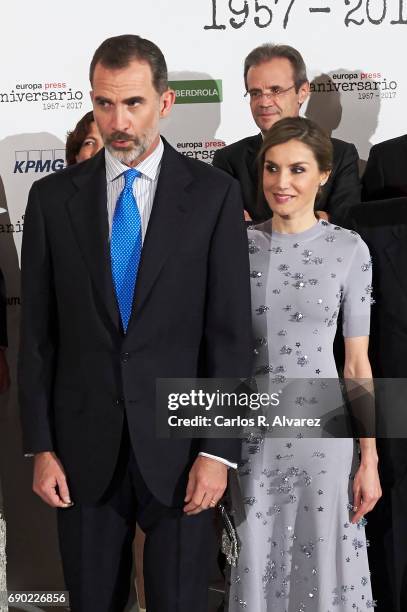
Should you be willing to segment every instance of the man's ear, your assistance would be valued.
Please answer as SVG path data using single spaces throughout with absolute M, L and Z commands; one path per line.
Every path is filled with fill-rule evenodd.
M 307 81 L 301 85 L 298 92 L 299 102 L 300 106 L 306 101 L 310 94 L 310 85 L 308 81 Z
M 160 118 L 166 117 L 170 114 L 173 104 L 174 106 L 176 96 L 175 91 L 171 89 L 167 89 L 160 97 Z

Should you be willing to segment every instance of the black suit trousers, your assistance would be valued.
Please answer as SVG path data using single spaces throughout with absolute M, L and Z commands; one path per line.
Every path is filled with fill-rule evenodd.
M 145 484 L 132 451 L 126 426 L 118 464 L 111 485 L 101 501 L 94 505 L 74 504 L 71 508 L 58 510 L 58 529 L 66 586 L 69 591 L 72 612 L 122 612 L 126 605 L 131 585 L 132 547 L 137 522 L 146 534 L 144 553 L 144 578 L 148 612 L 207 612 L 209 565 L 213 519 L 213 511 L 209 510 L 195 516 L 186 516 L 181 508 L 170 508 L 163 505 L 152 496 Z

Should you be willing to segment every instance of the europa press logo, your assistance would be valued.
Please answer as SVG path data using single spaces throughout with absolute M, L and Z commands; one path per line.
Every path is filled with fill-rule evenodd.
M 15 156 L 13 172 L 15 174 L 24 174 L 33 173 L 38 174 L 54 172 L 65 167 L 65 149 L 22 149 L 15 151 Z
M 82 108 L 84 92 L 80 90 L 74 90 L 68 86 L 68 82 L 56 81 L 47 81 L 42 83 L 38 82 L 15 83 L 15 87 L 8 91 L 0 91 L 0 104 L 33 103 L 40 104 L 45 111 L 54 110 L 68 110 L 72 109 L 76 110 Z
M 310 85 L 311 93 L 335 93 L 342 94 L 346 92 L 352 93 L 357 100 L 387 100 L 396 98 L 397 94 L 398 85 L 397 81 L 386 76 L 381 71 L 357 71 L 339 70 L 315 78 Z

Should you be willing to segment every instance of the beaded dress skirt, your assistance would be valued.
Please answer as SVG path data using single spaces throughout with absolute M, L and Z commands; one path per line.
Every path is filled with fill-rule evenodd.
M 358 461 L 354 440 L 350 438 L 265 438 L 251 435 L 243 444 L 241 464 L 231 483 L 232 506 L 241 547 L 237 568 L 232 568 L 228 612 L 356 612 L 373 608 L 375 604 L 372 598 L 363 519 L 358 525 L 351 524 L 352 480 Z M 338 378 L 332 349 L 338 314 L 342 309 L 344 337 L 369 335 L 371 290 L 371 264 L 368 249 L 357 234 L 322 221 L 300 234 L 272 234 L 270 221 L 249 230 L 253 318 L 256 343 L 256 374 L 267 374 L 270 385 L 283 384 L 286 378 L 313 379 Z M 315 392 L 306 390 L 308 381 L 304 381 L 304 391 L 296 400 L 297 415 Z

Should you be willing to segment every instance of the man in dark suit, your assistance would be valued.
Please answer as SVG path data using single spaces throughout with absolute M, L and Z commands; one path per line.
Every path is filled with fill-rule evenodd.
M 299 52 L 291 46 L 283 45 L 265 44 L 255 49 L 246 57 L 244 67 L 244 82 L 253 118 L 261 133 L 255 136 L 248 137 L 217 151 L 213 159 L 213 165 L 227 172 L 239 180 L 242 187 L 246 217 L 256 222 L 261 222 L 271 217 L 271 212 L 263 194 L 258 192 L 258 168 L 257 157 L 262 145 L 264 133 L 281 118 L 298 116 L 301 106 L 309 96 L 310 88 L 304 61 Z M 324 211 L 335 221 L 339 221 L 347 207 L 360 201 L 360 187 L 358 173 L 358 156 L 355 146 L 340 140 L 333 138 L 333 168 L 329 178 L 317 202 L 318 210 Z
M 159 119 L 169 114 L 176 94 L 168 88 L 166 61 L 156 45 L 135 35 L 108 38 L 96 51 L 90 67 L 94 116 L 106 147 L 93 158 L 36 182 L 31 189 L 26 213 L 22 258 L 22 318 L 20 364 L 21 409 L 26 453 L 35 453 L 34 490 L 50 505 L 58 508 L 58 525 L 64 570 L 73 612 L 120 612 L 126 604 L 130 584 L 131 550 L 136 520 L 146 534 L 144 555 L 147 607 L 150 612 L 207 612 L 207 570 L 213 509 L 225 490 L 228 466 L 238 461 L 239 445 L 235 440 L 205 439 L 159 439 L 156 434 L 155 379 L 160 378 L 230 377 L 250 375 L 252 350 L 247 237 L 241 215 L 242 206 L 239 183 L 217 170 L 177 154 L 159 135 Z
M 369 156 L 362 181 L 362 201 L 379 200 L 407 196 L 407 134 L 399 137 L 388 140 L 373 146 L 370 151 Z
M 406 405 L 407 385 L 407 278 L 405 272 L 407 265 L 407 198 L 397 198 L 392 200 L 374 201 L 353 207 L 346 225 L 359 233 L 368 245 L 372 257 L 373 285 L 375 302 L 372 312 L 369 353 L 373 374 L 377 381 L 376 397 L 378 412 L 378 441 L 379 467 L 383 496 L 373 511 L 368 515 L 367 534 L 371 542 L 369 550 L 369 562 L 371 571 L 373 595 L 378 602 L 377 612 L 404 612 L 407 608 L 407 413 Z
M 0 393 L 6 392 L 9 387 L 10 383 L 9 369 L 5 352 L 8 344 L 7 323 L 7 303 L 5 282 L 3 273 L 0 268 Z

